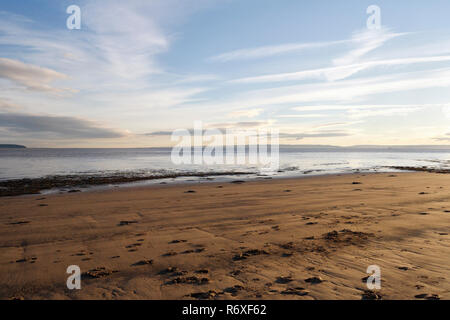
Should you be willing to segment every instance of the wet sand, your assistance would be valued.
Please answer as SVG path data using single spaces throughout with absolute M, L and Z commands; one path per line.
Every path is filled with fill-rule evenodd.
M 35 299 L 354 299 L 371 298 L 394 299 L 450 299 L 450 175 L 444 174 L 417 172 L 413 173 L 358 174 L 291 179 L 264 180 L 241 183 L 210 183 L 187 185 L 167 185 L 42 196 L 38 195 L 0 198 L 0 299 Z M 365 271 L 370 264 L 381 267 L 382 289 L 369 293 L 363 279 L 369 275 Z M 80 290 L 68 290 L 66 285 L 68 265 L 79 265 L 83 274 Z

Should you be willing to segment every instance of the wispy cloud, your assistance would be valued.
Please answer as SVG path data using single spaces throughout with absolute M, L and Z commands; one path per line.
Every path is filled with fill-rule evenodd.
M 110 72 L 122 78 L 129 78 L 133 79 L 138 78 L 154 73 L 162 72 L 155 60 L 155 56 L 167 50 L 169 46 L 169 40 L 152 16 L 144 16 L 139 9 L 147 11 L 143 2 L 136 3 L 129 5 L 124 5 L 122 1 L 113 0 L 108 2 L 108 8 L 105 10 L 104 4 L 97 1 L 87 2 L 83 9 L 84 14 L 83 19 L 90 32 L 90 43 L 95 45 L 94 49 L 97 55 L 101 56 L 109 64 Z M 122 23 L 111 23 L 119 17 Z
M 252 130 L 260 128 L 266 128 L 272 126 L 274 122 L 272 119 L 267 121 L 251 121 L 237 122 L 215 123 L 205 124 L 204 129 L 200 132 L 203 134 L 212 134 L 213 130 L 218 130 L 225 134 L 228 130 L 232 131 L 247 130 Z M 171 136 L 174 132 L 177 134 L 175 129 L 173 130 L 163 130 L 146 133 L 143 135 L 148 136 Z M 186 130 L 186 134 L 194 135 L 198 130 L 196 131 L 192 128 Z
M 68 78 L 67 75 L 63 74 L 47 68 L 44 68 L 21 62 L 16 60 L 4 58 L 0 58 L 0 78 L 6 79 L 11 81 L 30 90 L 42 91 L 56 93 L 60 93 L 67 90 L 53 87 L 49 84 L 54 81 Z
M 216 123 L 212 123 L 207 125 L 208 128 L 220 128 L 245 129 L 262 127 L 266 127 L 271 125 L 275 122 L 272 120 L 269 120 L 265 121 L 250 121 L 234 122 Z
M 272 82 L 295 81 L 310 79 L 319 79 L 333 81 L 346 78 L 360 71 L 381 66 L 398 66 L 415 64 L 426 63 L 445 62 L 450 61 L 450 55 L 444 56 L 416 57 L 395 59 L 377 60 L 341 66 L 314 69 L 295 72 L 275 74 L 260 76 L 237 79 L 230 81 L 233 83 L 257 83 Z
M 228 117 L 231 118 L 252 118 L 257 116 L 264 110 L 260 108 L 254 108 L 256 109 L 240 110 L 234 111 L 228 114 Z
M 450 143 L 450 132 L 448 133 L 447 134 L 446 132 L 445 137 L 439 137 L 433 138 L 433 140 L 440 141 L 449 141 Z
M 73 117 L 67 117 L 18 113 L 0 113 L 0 128 L 10 133 L 29 134 L 38 135 L 47 139 L 107 139 L 124 137 L 126 133 L 121 131 L 100 126 L 95 122 Z
M 286 73 L 274 74 L 242 78 L 229 81 L 232 83 L 253 83 L 274 82 L 313 79 L 321 79 L 329 81 L 344 79 L 360 71 L 379 66 L 396 65 L 429 62 L 444 61 L 448 61 L 449 57 L 433 57 L 419 58 L 370 61 L 360 62 L 361 58 L 380 47 L 385 43 L 391 39 L 405 35 L 407 33 L 394 33 L 389 31 L 389 29 L 384 28 L 379 30 L 367 30 L 355 32 L 350 39 L 331 43 L 335 44 L 340 43 L 345 43 L 357 48 L 353 48 L 342 56 L 331 61 L 333 66 L 329 67 Z M 307 44 L 309 48 L 315 48 L 311 44 Z
M 307 138 L 320 138 L 341 137 L 345 137 L 350 135 L 349 133 L 340 131 L 331 131 L 327 132 L 307 133 L 280 133 L 278 137 L 283 138 L 299 140 Z
M 311 106 L 295 107 L 291 109 L 301 112 L 322 111 L 345 111 L 348 116 L 353 119 L 358 119 L 370 117 L 381 116 L 404 115 L 427 108 L 440 108 L 450 106 L 450 104 L 413 104 L 393 105 L 389 104 L 381 105 L 362 105 L 323 105 Z M 287 115 L 284 117 L 309 117 L 310 113 Z M 316 114 L 325 117 L 330 115 L 328 113 Z
M 277 116 L 280 118 L 316 118 L 329 117 L 329 115 L 327 114 L 290 114 L 286 115 L 281 115 Z
M 348 111 L 348 116 L 353 119 L 359 119 L 378 116 L 385 116 L 402 115 L 406 115 L 408 114 L 423 109 L 420 107 L 415 106 L 417 107 L 405 107 L 377 109 L 362 110 L 360 109 L 353 109 Z
M 4 99 L 0 99 L 0 111 L 6 112 L 6 111 L 10 112 L 11 111 L 17 111 L 21 109 L 22 109 L 22 107 L 16 104 L 12 103 L 9 101 Z
M 401 73 L 387 76 L 382 76 L 343 80 L 338 82 L 327 82 L 292 86 L 288 86 L 250 91 L 237 97 L 232 101 L 221 104 L 215 104 L 221 108 L 246 107 L 248 108 L 275 105 L 279 106 L 283 104 L 304 103 L 322 103 L 326 102 L 341 103 L 347 103 L 353 100 L 367 98 L 379 94 L 433 88 L 442 88 L 450 86 L 450 69 L 446 68 L 437 69 L 437 70 Z
M 209 61 L 218 62 L 227 62 L 237 60 L 244 60 L 255 59 L 308 50 L 324 48 L 344 44 L 348 44 L 354 47 L 344 55 L 333 60 L 333 65 L 343 65 L 352 64 L 365 55 L 381 46 L 389 40 L 407 34 L 405 33 L 393 33 L 385 28 L 378 30 L 366 30 L 354 32 L 350 39 L 320 42 L 298 43 L 291 43 L 276 45 L 272 45 L 250 48 L 245 48 L 223 53 L 209 58 Z
M 320 42 L 304 43 L 292 43 L 276 45 L 264 46 L 252 48 L 248 48 L 240 49 L 220 54 L 209 58 L 210 61 L 219 62 L 227 62 L 237 60 L 242 60 L 255 59 L 279 55 L 289 53 L 302 51 L 306 50 L 322 48 L 332 46 L 348 42 L 348 40 L 339 40 L 337 41 Z
M 395 108 L 399 109 L 404 108 L 440 108 L 450 106 L 450 103 L 446 104 L 381 104 L 356 104 L 328 105 L 323 105 L 305 106 L 293 107 L 292 110 L 300 111 L 304 112 L 305 111 L 320 111 L 343 110 L 354 110 L 359 111 L 357 110 L 376 109 L 390 109 Z
M 406 35 L 408 33 L 393 33 L 387 28 L 384 27 L 380 29 L 368 29 L 354 32 L 351 38 L 351 44 L 355 47 L 348 52 L 342 56 L 333 60 L 333 65 L 345 65 L 352 64 L 358 61 L 363 57 L 369 53 L 379 48 L 385 43 L 390 40 L 400 36 Z

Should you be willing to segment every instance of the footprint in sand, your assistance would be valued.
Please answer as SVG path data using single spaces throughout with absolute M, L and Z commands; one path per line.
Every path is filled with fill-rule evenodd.
M 24 263 L 26 262 L 35 263 L 37 259 L 37 257 L 33 257 L 29 258 L 25 258 L 14 261 L 17 263 Z
M 204 285 L 210 283 L 210 280 L 207 278 L 199 278 L 195 276 L 190 276 L 188 277 L 178 277 L 167 282 L 165 283 L 168 285 L 179 284 L 184 283 L 182 284 L 187 284 Z
M 192 293 L 188 296 L 201 300 L 207 300 L 215 298 L 219 293 L 215 292 L 217 291 L 209 290 L 211 291 L 205 292 Z
M 382 295 L 373 291 L 367 290 L 365 290 L 363 294 L 361 299 L 364 300 L 380 300 L 382 299 Z
M 153 264 L 153 260 L 149 259 L 147 260 L 142 260 L 135 263 L 130 266 L 140 266 L 149 265 Z
M 30 223 L 30 221 L 17 221 L 15 222 L 7 223 L 7 225 L 22 225 Z
M 433 300 L 440 300 L 440 299 L 439 295 L 435 294 L 419 294 L 414 297 L 418 299 Z
M 187 242 L 187 240 L 173 240 L 170 242 L 168 243 L 171 244 L 182 243 Z
M 234 285 L 236 286 L 226 288 L 222 291 L 225 293 L 229 293 L 233 296 L 237 296 L 238 292 L 244 289 L 245 288 L 239 285 Z
M 265 254 L 263 255 L 267 255 L 270 254 L 266 251 L 257 249 L 247 250 L 246 252 L 235 255 L 233 258 L 234 261 L 244 260 L 251 256 L 255 256 Z
M 281 294 L 286 295 L 291 295 L 304 296 L 309 294 L 310 293 L 303 288 L 301 287 L 297 287 L 295 288 L 288 288 L 285 290 L 280 292 Z
M 157 274 L 164 275 L 170 274 L 174 275 L 176 273 L 177 275 L 181 275 L 186 273 L 188 272 L 184 271 L 179 272 L 177 267 L 169 267 L 167 268 L 162 270 Z
M 130 249 L 138 247 L 143 245 L 141 244 L 143 243 L 136 243 L 128 245 L 124 248 Z
M 201 270 L 196 270 L 195 273 L 200 274 L 208 274 L 209 272 L 209 270 L 205 269 L 199 269 Z
M 89 270 L 89 271 L 82 273 L 81 278 L 84 279 L 93 279 L 102 278 L 113 274 L 119 272 L 116 270 L 111 270 L 107 269 L 104 267 L 97 267 L 97 268 Z
M 312 278 L 305 279 L 305 282 L 312 284 L 319 284 L 325 281 L 320 277 L 310 277 Z
M 293 256 L 293 253 L 291 252 L 287 252 L 289 253 L 284 253 L 283 252 L 282 257 L 289 257 Z
M 286 249 L 292 249 L 294 248 L 294 244 L 293 242 L 289 242 L 284 244 L 279 245 L 281 248 Z
M 197 253 L 198 253 L 202 252 L 206 250 L 205 248 L 199 248 L 194 250 L 192 249 L 183 251 L 183 252 L 180 253 L 182 254 Z
M 292 282 L 293 280 L 291 276 L 286 276 L 288 277 L 277 277 L 277 279 L 275 281 L 276 283 L 281 284 L 286 284 Z
M 135 224 L 139 222 L 135 220 L 122 220 L 124 221 L 120 221 L 118 225 L 119 226 L 124 226 L 132 224 Z
M 71 255 L 72 256 L 84 256 L 87 254 L 84 252 L 80 252 L 76 253 Z
M 164 257 L 174 256 L 178 254 L 177 252 L 171 251 L 169 252 L 168 252 L 162 255 Z

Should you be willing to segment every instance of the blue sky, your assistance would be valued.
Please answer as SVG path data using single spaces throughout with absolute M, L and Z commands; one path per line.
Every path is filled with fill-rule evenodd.
M 191 128 L 196 120 L 211 128 L 278 128 L 283 135 L 282 143 L 350 145 L 363 144 L 450 144 L 450 24 L 447 17 L 450 7 L 449 1 L 366 1 L 358 0 L 336 1 L 203 0 L 69 1 L 8 1 L 0 0 L 0 143 L 18 143 L 39 147 L 141 147 L 170 145 L 170 132 L 176 129 Z M 68 30 L 66 8 L 73 3 L 81 8 L 81 30 Z M 381 29 L 368 31 L 366 8 L 376 4 L 381 10 Z

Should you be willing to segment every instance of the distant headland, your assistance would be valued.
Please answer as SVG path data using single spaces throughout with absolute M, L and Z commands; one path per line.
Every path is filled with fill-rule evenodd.
M 26 146 L 13 144 L 0 144 L 0 149 L 14 149 L 18 148 L 22 149 L 27 147 Z

